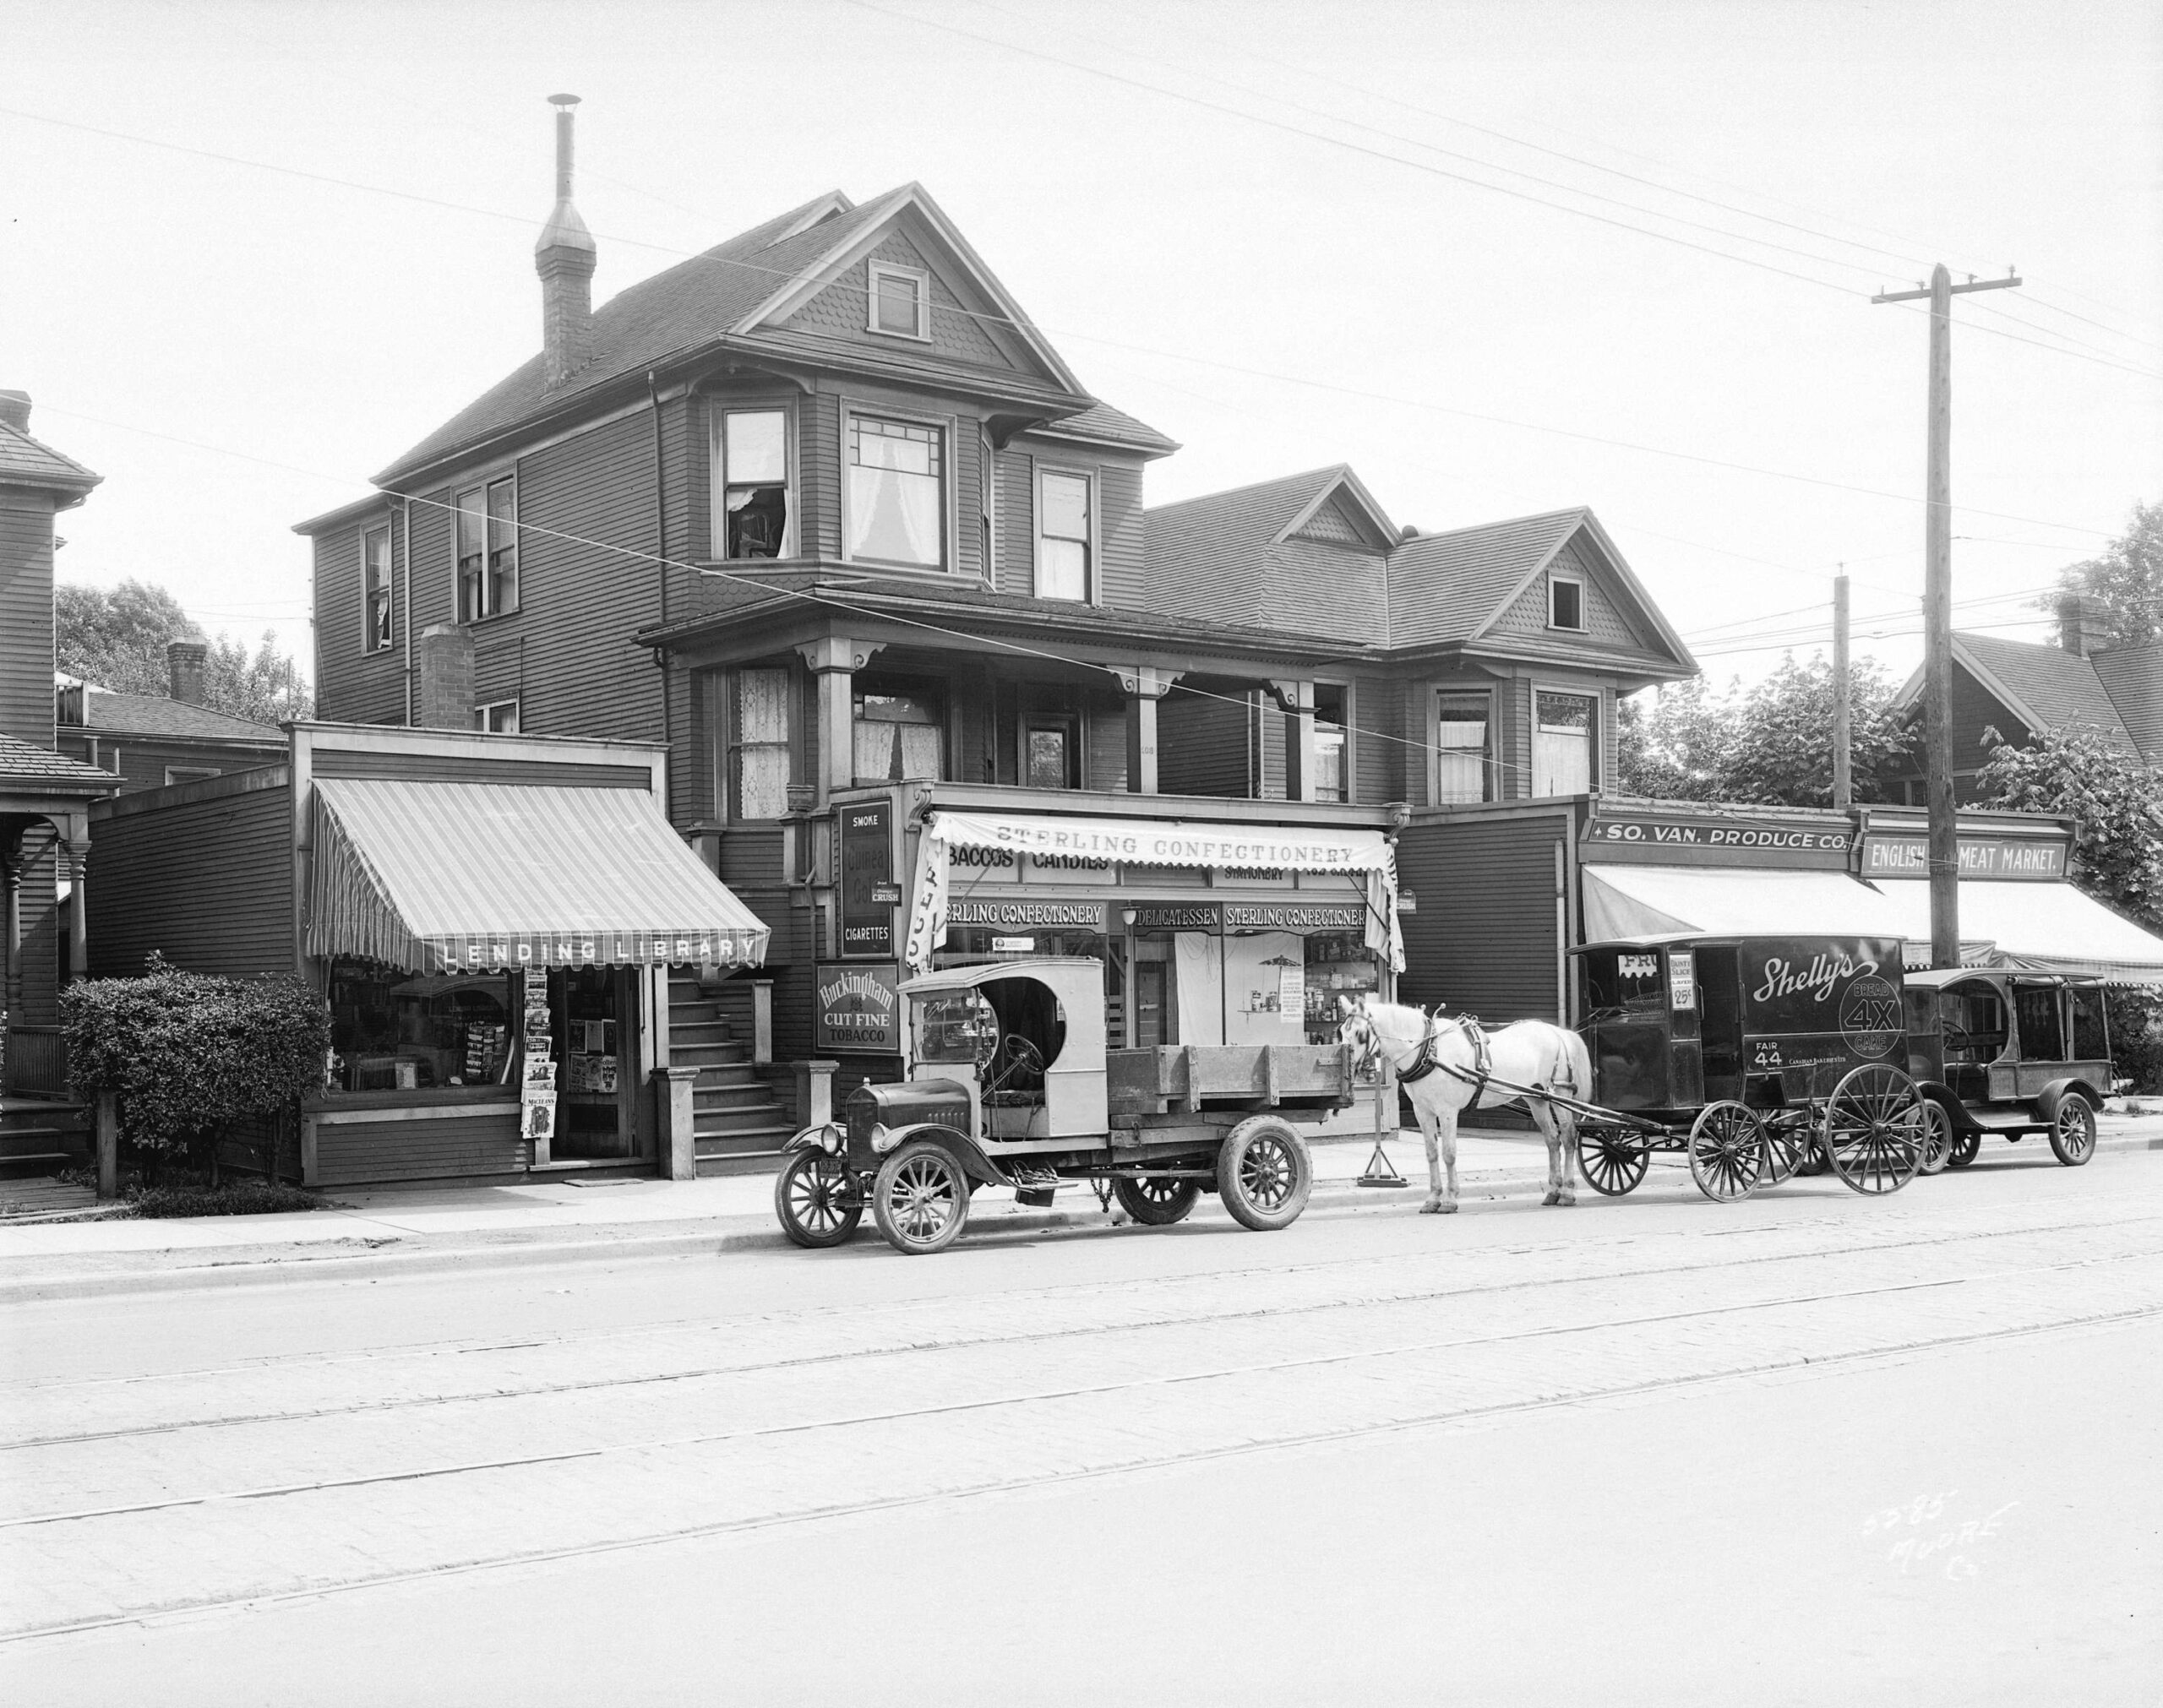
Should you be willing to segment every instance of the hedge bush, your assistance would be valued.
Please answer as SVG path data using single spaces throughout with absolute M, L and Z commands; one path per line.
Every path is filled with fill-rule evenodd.
M 271 976 L 239 980 L 182 971 L 152 954 L 143 977 L 78 982 L 63 992 L 61 1004 L 73 1095 L 86 1101 L 108 1091 L 117 1095 L 123 1136 L 137 1151 L 162 1161 L 212 1147 L 220 1128 L 242 1116 L 276 1114 L 320 1085 L 330 1041 L 330 1014 L 324 998 L 298 979 Z

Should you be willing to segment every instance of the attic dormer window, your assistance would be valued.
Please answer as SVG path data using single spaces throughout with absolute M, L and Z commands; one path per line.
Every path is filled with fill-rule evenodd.
M 869 329 L 875 333 L 922 340 L 929 340 L 929 275 L 922 270 L 874 262 L 869 264 Z
M 1583 581 L 1573 576 L 1555 574 L 1550 577 L 1550 628 L 1581 631 L 1584 628 Z

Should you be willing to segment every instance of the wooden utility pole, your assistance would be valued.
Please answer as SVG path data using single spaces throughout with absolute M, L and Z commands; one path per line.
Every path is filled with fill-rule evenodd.
M 1904 292 L 1879 294 L 1872 299 L 1875 304 L 1928 298 L 1931 307 L 1928 372 L 1925 629 L 1926 764 L 1932 966 L 1953 968 L 1959 965 L 1957 822 L 1953 794 L 1951 725 L 1951 541 L 1949 451 L 1951 400 L 1950 298 L 1956 294 L 2018 286 L 2022 281 L 2010 272 L 2004 279 L 1953 285 L 1945 265 L 1937 264 L 1927 287 Z
M 1833 715 L 1832 767 L 1833 807 L 1844 812 L 1852 806 L 1850 661 L 1850 583 L 1844 568 L 1834 579 L 1834 601 L 1833 673 Z

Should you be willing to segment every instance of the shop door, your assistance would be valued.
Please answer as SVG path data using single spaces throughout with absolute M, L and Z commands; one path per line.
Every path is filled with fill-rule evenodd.
M 612 967 L 585 967 L 555 971 L 549 975 L 549 993 L 557 1074 L 558 1111 L 552 1156 L 556 1160 L 609 1160 L 635 1156 L 637 1009 L 636 974 Z
M 1166 1034 L 1167 963 L 1162 960 L 1144 959 L 1138 955 L 1136 965 L 1136 1041 L 1139 1047 L 1152 1048 L 1173 1042 Z

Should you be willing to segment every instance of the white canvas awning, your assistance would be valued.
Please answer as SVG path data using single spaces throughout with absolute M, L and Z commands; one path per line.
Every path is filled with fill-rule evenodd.
M 1839 871 L 1631 865 L 1588 865 L 1583 868 L 1583 938 L 1586 943 L 1656 940 L 1693 935 L 1905 937 L 1905 916 L 1877 889 Z
M 1386 834 L 1377 830 L 1235 824 L 1185 820 L 939 810 L 925 819 L 908 931 L 907 961 L 913 970 L 929 968 L 932 954 L 946 938 L 949 850 L 956 846 L 1010 850 L 1017 853 L 1103 860 L 1122 865 L 1281 869 L 1343 874 L 1347 889 L 1366 897 L 1366 944 L 1399 971 L 1404 965 L 1398 911 L 1393 851 Z
M 2163 939 L 2065 882 L 1962 880 L 1959 885 L 1959 925 L 1964 963 L 2099 976 L 2117 983 L 2163 984 Z M 1921 955 L 1910 955 L 1910 964 L 1926 964 L 1931 929 L 1928 883 L 1885 879 L 1877 885 L 1897 911 L 1905 938 L 1923 947 Z

